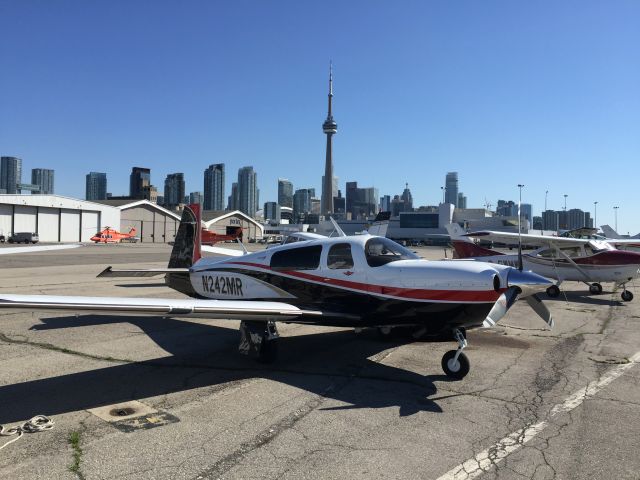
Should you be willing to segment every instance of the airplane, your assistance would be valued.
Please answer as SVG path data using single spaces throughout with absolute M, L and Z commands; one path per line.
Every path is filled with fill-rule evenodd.
M 621 299 L 630 302 L 633 298 L 633 293 L 625 288 L 627 283 L 640 274 L 640 253 L 618 250 L 606 241 L 597 240 L 515 233 L 509 232 L 483 231 L 467 233 L 456 223 L 445 226 L 450 235 L 456 258 L 463 259 L 474 259 L 494 264 L 518 265 L 518 256 L 503 253 L 476 245 L 469 237 L 496 242 L 510 244 L 518 243 L 519 236 L 523 244 L 538 246 L 536 250 L 521 256 L 523 268 L 548 278 L 557 279 L 557 284 L 547 287 L 547 294 L 551 297 L 557 297 L 560 293 L 559 285 L 564 281 L 578 281 L 587 284 L 591 294 L 602 294 L 602 286 L 600 282 L 612 282 L 623 288 Z
M 338 327 L 390 329 L 409 325 L 429 335 L 447 335 L 458 343 L 458 349 L 446 352 L 440 364 L 446 375 L 453 379 L 462 379 L 469 371 L 471 363 L 463 351 L 467 346 L 466 329 L 494 326 L 518 299 L 523 298 L 550 328 L 553 324 L 552 315 L 536 294 L 545 290 L 552 282 L 536 274 L 507 266 L 475 262 L 426 261 L 388 238 L 368 235 L 344 236 L 307 240 L 229 258 L 200 257 L 200 206 L 192 204 L 184 209 L 167 269 L 106 271 L 100 276 L 152 276 L 163 274 L 169 287 L 190 297 L 186 299 L 28 295 L 0 294 L 0 308 L 35 310 L 166 316 L 240 320 L 240 352 L 264 362 L 275 361 L 279 336 L 275 322 L 296 323 Z
M 201 245 L 213 245 L 216 243 L 225 241 L 230 240 L 234 241 L 238 239 L 242 240 L 242 227 L 235 227 L 232 233 L 228 234 L 217 234 L 205 228 L 202 228 L 201 233 Z
M 133 226 L 128 233 L 119 232 L 114 229 L 110 227 L 106 227 L 101 231 L 89 239 L 96 243 L 120 243 L 124 241 L 129 242 L 137 242 L 138 238 L 135 236 L 136 230 Z
M 618 232 L 608 225 L 602 225 L 601 228 L 606 238 L 611 239 L 621 240 L 626 239 L 640 239 L 640 233 L 633 236 L 621 236 Z

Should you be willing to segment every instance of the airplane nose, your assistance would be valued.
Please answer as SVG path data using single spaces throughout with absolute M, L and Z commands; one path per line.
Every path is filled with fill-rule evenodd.
M 507 279 L 507 283 L 508 287 L 517 287 L 523 292 L 519 295 L 522 297 L 528 296 L 545 290 L 550 286 L 554 284 L 553 282 L 542 276 L 529 271 L 521 271 L 515 268 L 512 268 L 509 273 Z

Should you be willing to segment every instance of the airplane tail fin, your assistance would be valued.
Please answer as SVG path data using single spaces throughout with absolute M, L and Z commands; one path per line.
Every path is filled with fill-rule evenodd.
M 180 224 L 175 239 L 168 267 L 171 268 L 189 268 L 201 258 L 200 231 L 200 204 L 193 204 L 184 207 Z
M 620 236 L 611 226 L 607 225 L 603 225 L 599 228 L 601 228 L 606 238 L 612 239 L 616 239 L 621 237 Z
M 184 207 L 181 219 L 174 243 L 169 262 L 168 268 L 173 269 L 184 269 L 190 267 L 201 258 L 201 216 L 199 204 L 193 204 Z M 189 274 L 179 273 L 167 273 L 165 279 L 166 284 L 171 288 L 191 296 L 194 291 L 189 278 Z
M 451 238 L 451 243 L 454 250 L 454 258 L 460 258 L 458 259 L 498 255 L 503 255 L 502 253 L 476 245 L 469 237 L 467 237 L 463 229 L 456 223 L 446 224 L 445 227 Z
M 367 232 L 371 235 L 385 237 L 388 229 L 391 212 L 379 212 L 376 217 L 374 221 L 368 229 Z

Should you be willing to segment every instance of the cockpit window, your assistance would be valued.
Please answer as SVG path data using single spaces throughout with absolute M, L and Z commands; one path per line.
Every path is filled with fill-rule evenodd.
M 329 269 L 348 269 L 353 268 L 354 264 L 351 252 L 351 245 L 347 243 L 339 243 L 341 244 L 332 245 L 329 250 L 327 258 L 327 265 Z
M 420 257 L 393 241 L 386 238 L 377 237 L 375 238 L 369 239 L 365 245 L 365 256 L 370 267 L 378 267 L 397 260 L 415 259 L 419 259 Z
M 292 248 L 275 252 L 271 258 L 270 265 L 273 270 L 316 270 L 319 266 L 322 247 L 318 245 L 311 246 Z

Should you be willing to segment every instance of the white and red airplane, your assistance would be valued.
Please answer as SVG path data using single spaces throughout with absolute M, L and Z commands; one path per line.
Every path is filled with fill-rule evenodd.
M 518 255 L 506 254 L 476 245 L 471 238 L 510 245 L 518 243 L 520 237 L 522 244 L 538 246 L 537 250 L 521 255 L 523 268 L 548 278 L 556 279 L 558 283 L 549 287 L 546 293 L 551 297 L 556 297 L 560 294 L 559 285 L 564 281 L 579 281 L 588 285 L 590 293 L 597 294 L 602 292 L 601 282 L 611 282 L 623 288 L 621 296 L 624 301 L 632 301 L 633 293 L 626 289 L 626 283 L 637 277 L 640 272 L 640 253 L 618 250 L 606 241 L 588 239 L 512 233 L 508 232 L 486 231 L 467 233 L 457 224 L 449 224 L 447 227 L 457 258 L 466 259 L 473 258 L 487 263 L 518 266 Z
M 447 352 L 442 359 L 443 370 L 450 377 L 460 379 L 468 373 L 470 364 L 463 350 L 466 346 L 466 329 L 492 326 L 501 319 L 518 298 L 523 298 L 550 327 L 554 324 L 550 314 L 536 294 L 551 285 L 550 281 L 538 275 L 507 266 L 475 262 L 427 261 L 387 238 L 368 235 L 311 239 L 230 258 L 200 257 L 199 205 L 185 207 L 167 269 L 114 271 L 109 268 L 100 275 L 119 276 L 149 276 L 164 274 L 168 286 L 191 297 L 187 299 L 89 297 L 0 294 L 0 308 L 81 312 L 231 319 L 242 319 L 240 351 L 267 362 L 275 358 L 278 334 L 275 321 L 356 328 L 410 326 L 433 335 L 450 335 L 458 344 L 458 349 Z

